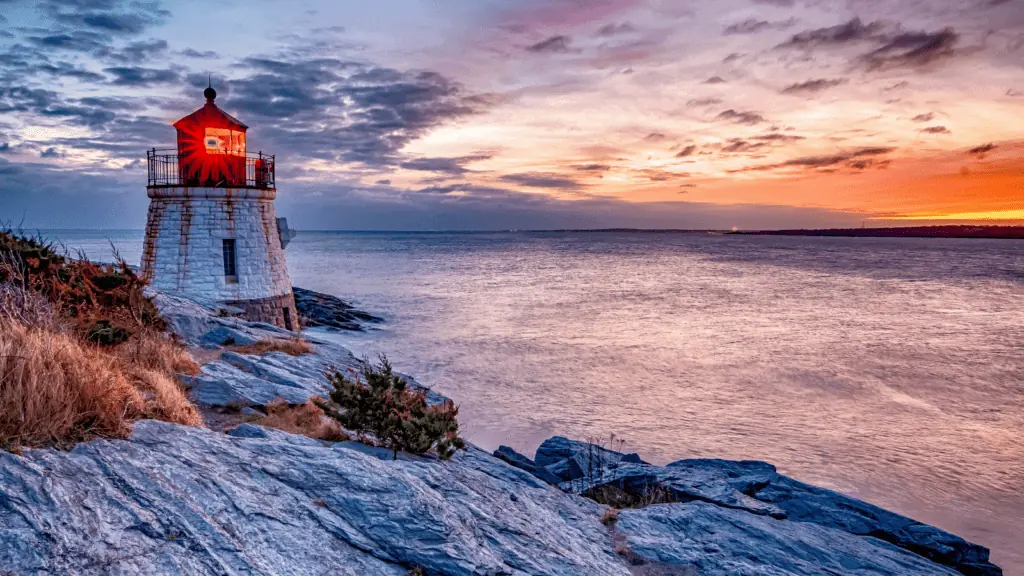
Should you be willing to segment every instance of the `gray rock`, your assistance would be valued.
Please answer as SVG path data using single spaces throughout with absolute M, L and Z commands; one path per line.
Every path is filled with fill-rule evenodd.
M 628 550 L 627 554 L 648 562 L 693 567 L 700 576 L 736 576 L 740 575 L 791 576 L 851 575 L 858 576 L 957 576 L 957 572 L 875 538 L 863 537 L 813 524 L 785 521 L 724 508 L 703 502 L 657 505 L 638 510 L 624 510 L 618 516 L 615 529 Z
M 283 399 L 291 404 L 302 404 L 317 392 L 291 386 L 276 384 L 249 374 L 226 362 L 218 360 L 208 363 L 202 367 L 202 373 L 190 379 L 190 398 L 198 404 L 206 406 L 263 406 L 278 398 Z
M 732 461 L 712 459 L 693 459 L 674 462 L 664 467 L 615 461 L 617 453 L 556 437 L 545 442 L 538 451 L 537 462 L 549 462 L 545 468 L 562 478 L 577 476 L 559 485 L 566 491 L 581 494 L 609 485 L 631 494 L 643 494 L 654 487 L 663 490 L 676 502 L 704 501 L 720 508 L 739 510 L 750 514 L 813 524 L 855 536 L 871 536 L 935 562 L 952 567 L 968 576 L 998 576 L 1002 570 L 990 563 L 988 549 L 936 528 L 836 492 L 808 485 L 779 474 L 771 464 L 754 461 Z M 600 464 L 586 469 L 591 460 Z M 574 469 L 580 463 L 581 470 Z
M 451 462 L 384 460 L 352 450 L 283 440 L 284 433 L 270 432 L 267 437 L 245 438 L 153 421 L 138 422 L 130 441 L 92 441 L 70 451 L 28 450 L 23 457 L 0 452 L 0 573 L 51 575 L 298 575 L 321 574 L 406 576 L 414 566 L 431 575 L 629 575 L 628 567 L 614 552 L 606 528 L 598 522 L 604 507 L 553 489 L 528 474 L 476 450 L 457 455 Z
M 335 330 L 363 331 L 362 323 L 380 323 L 383 319 L 356 309 L 351 305 L 337 297 L 296 287 L 293 290 L 296 306 L 305 327 L 324 327 Z
M 549 484 L 556 485 L 561 481 L 561 479 L 542 467 L 537 466 L 532 460 L 509 447 L 503 445 L 494 451 L 493 455 L 515 467 L 530 473 Z
M 790 520 L 813 523 L 858 535 L 872 536 L 917 553 L 938 563 L 952 566 L 964 574 L 971 576 L 999 576 L 1002 570 L 989 562 L 989 549 L 967 541 L 960 537 L 851 497 L 826 489 L 806 484 L 781 475 L 769 484 L 756 491 L 754 497 L 783 509 Z
M 572 440 L 559 436 L 555 436 L 544 441 L 536 451 L 535 460 L 537 466 L 543 467 L 563 481 L 571 481 L 586 477 L 597 477 L 622 462 L 642 462 L 637 454 L 626 454 L 603 448 L 594 444 Z

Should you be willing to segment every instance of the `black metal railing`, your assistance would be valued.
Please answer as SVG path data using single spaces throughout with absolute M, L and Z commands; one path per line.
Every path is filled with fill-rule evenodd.
M 211 187 L 238 187 L 262 189 L 275 188 L 275 156 L 261 153 L 247 153 L 244 157 L 227 155 L 229 163 L 237 160 L 237 164 L 232 164 L 227 171 L 234 175 L 221 175 L 213 179 L 208 176 L 205 182 L 201 180 L 198 169 L 188 169 L 180 164 L 177 149 L 153 149 L 147 151 L 148 177 L 148 187 L 198 186 Z

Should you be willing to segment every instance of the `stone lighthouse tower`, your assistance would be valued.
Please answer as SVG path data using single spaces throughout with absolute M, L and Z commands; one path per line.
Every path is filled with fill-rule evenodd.
M 250 320 L 270 323 L 291 330 L 298 329 L 298 319 L 283 250 L 292 235 L 283 219 L 276 219 L 274 205 L 276 194 L 274 156 L 246 151 L 247 126 L 223 111 L 215 105 L 216 91 L 210 87 L 205 90 L 206 105 L 173 124 L 177 131 L 177 149 L 148 151 L 148 196 L 150 200 L 141 273 L 155 289 L 212 300 L 242 308 Z

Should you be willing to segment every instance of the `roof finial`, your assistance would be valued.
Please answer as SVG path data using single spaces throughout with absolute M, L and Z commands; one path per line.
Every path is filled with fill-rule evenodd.
M 204 95 L 206 98 L 208 103 L 212 104 L 216 97 L 217 93 L 212 87 L 212 74 L 210 74 L 208 80 L 209 84 L 207 89 L 204 90 Z

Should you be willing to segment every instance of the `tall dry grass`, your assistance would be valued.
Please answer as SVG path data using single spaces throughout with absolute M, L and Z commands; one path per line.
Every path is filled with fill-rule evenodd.
M 173 340 L 169 335 L 153 330 L 147 330 L 133 337 L 126 342 L 116 347 L 115 354 L 129 363 L 170 376 L 177 374 L 197 375 L 200 371 L 200 367 L 184 348 Z
M 21 447 L 51 446 L 64 447 L 96 437 L 123 438 L 130 433 L 132 419 L 155 418 L 190 425 L 201 425 L 201 418 L 180 387 L 166 375 L 138 364 L 133 364 L 77 339 L 71 334 L 30 327 L 8 317 L 0 319 L 0 446 L 15 450 Z

